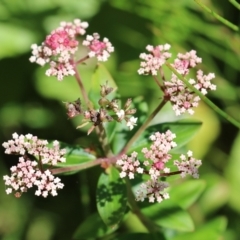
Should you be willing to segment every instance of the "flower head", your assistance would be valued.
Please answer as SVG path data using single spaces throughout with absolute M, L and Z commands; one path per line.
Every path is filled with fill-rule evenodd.
M 88 47 L 89 48 L 89 52 L 88 55 L 90 58 L 95 57 L 99 60 L 97 61 L 107 61 L 110 55 L 110 53 L 114 51 L 114 48 L 107 38 L 104 38 L 103 41 L 100 41 L 100 35 L 97 33 L 92 34 L 94 35 L 87 35 L 86 40 L 83 41 L 83 45 Z
M 24 135 L 19 135 L 16 133 L 13 134 L 13 139 L 3 143 L 3 147 L 6 149 L 5 152 L 7 154 L 15 154 L 24 155 L 27 153 L 31 155 L 36 157 L 38 159 L 44 164 L 56 165 L 61 162 L 65 162 L 66 159 L 63 157 L 66 152 L 66 150 L 64 149 L 60 149 L 59 142 L 54 140 L 52 148 L 47 147 L 49 141 L 45 140 L 42 140 L 37 137 L 30 134 Z
M 179 79 L 178 78 L 175 74 L 172 74 L 170 81 L 164 81 L 164 89 L 165 98 L 171 102 L 172 104 L 173 109 L 175 112 L 177 116 L 187 112 L 192 115 L 194 112 L 193 108 L 197 107 L 201 99 Z M 216 90 L 216 85 L 212 84 L 211 81 L 215 76 L 213 73 L 209 73 L 208 75 L 204 75 L 202 71 L 198 69 L 197 73 L 196 80 L 192 79 L 189 80 L 189 83 L 194 86 L 197 90 L 201 91 L 204 95 L 208 93 L 208 90 Z
M 88 26 L 88 22 L 83 22 L 78 19 L 74 19 L 73 23 L 69 22 L 61 22 L 59 27 L 51 32 L 51 34 L 47 36 L 45 40 L 40 47 L 35 44 L 31 45 L 32 51 L 32 55 L 30 58 L 30 62 L 35 62 L 43 67 L 46 63 L 50 63 L 50 68 L 46 72 L 46 76 L 56 76 L 58 80 L 62 80 L 64 76 L 74 75 L 75 73 L 72 60 L 72 56 L 78 49 L 79 42 L 76 39 L 77 36 L 85 34 L 85 30 Z
M 28 189 L 34 186 L 38 188 L 35 194 L 39 196 L 47 197 L 49 194 L 53 196 L 57 196 L 57 190 L 63 188 L 63 185 L 60 181 L 60 179 L 53 176 L 50 170 L 44 170 L 42 164 L 48 164 L 53 166 L 61 162 L 65 162 L 64 154 L 66 153 L 66 149 L 60 149 L 59 142 L 57 141 L 53 141 L 51 149 L 48 145 L 48 140 L 41 140 L 31 134 L 23 135 L 19 135 L 16 133 L 13 134 L 13 139 L 3 143 L 3 147 L 6 149 L 5 152 L 7 154 L 18 154 L 23 156 L 19 158 L 19 163 L 15 166 L 11 166 L 11 176 L 4 176 L 5 185 L 9 187 L 5 190 L 7 194 L 14 192 L 16 197 L 20 197 L 23 192 L 27 192 Z M 32 160 L 30 159 L 30 155 L 35 157 L 38 161 Z
M 60 179 L 53 176 L 49 170 L 43 171 L 38 170 L 38 164 L 36 161 L 32 161 L 27 159 L 26 160 L 22 157 L 19 157 L 19 163 L 15 166 L 11 167 L 11 176 L 6 175 L 3 177 L 5 184 L 8 188 L 6 189 L 6 193 L 9 194 L 14 192 L 16 197 L 20 197 L 23 193 L 34 186 L 38 188 L 34 195 L 40 196 L 47 197 L 49 194 L 53 196 L 57 196 L 57 190 L 62 189 L 64 185 L 60 181 Z
M 125 154 L 121 156 L 121 158 L 117 160 L 116 164 L 120 166 L 121 166 L 122 172 L 121 170 L 120 177 L 122 178 L 127 176 L 130 178 L 128 179 L 133 179 L 136 172 L 140 174 L 144 173 L 143 172 L 143 168 L 140 167 L 140 163 L 138 159 L 137 160 L 137 155 L 139 155 L 135 152 L 133 152 L 129 158 L 126 154 L 125 156 Z
M 169 194 L 163 190 L 170 185 L 166 182 L 161 180 L 172 175 L 179 174 L 183 177 L 187 174 L 191 174 L 194 178 L 198 178 L 198 168 L 201 164 L 201 160 L 194 159 L 191 151 L 188 151 L 186 156 L 182 154 L 180 157 L 181 161 L 176 160 L 173 162 L 176 167 L 177 165 L 178 171 L 171 171 L 170 167 L 167 167 L 169 161 L 172 160 L 172 156 L 170 152 L 172 148 L 176 147 L 176 143 L 172 140 L 177 136 L 169 130 L 164 133 L 156 132 L 151 135 L 150 139 L 152 143 L 149 148 L 143 148 L 142 152 L 145 158 L 144 160 L 139 160 L 137 152 L 133 152 L 130 156 L 124 154 L 116 161 L 116 165 L 120 167 L 120 178 L 128 177 L 130 179 L 134 179 L 136 174 L 147 175 L 149 180 L 142 183 L 136 192 L 136 201 L 144 201 L 144 199 L 148 198 L 149 202 L 160 202 L 165 199 L 169 199 Z
M 178 54 L 178 58 L 175 59 L 174 62 L 173 66 L 179 73 L 183 75 L 187 75 L 189 73 L 189 69 L 195 67 L 197 64 L 202 62 L 202 59 L 197 56 L 195 50 L 191 50 L 191 51 L 184 54 L 180 53 Z
M 166 61 L 168 59 L 171 57 L 171 53 L 168 52 L 171 46 L 168 44 L 164 44 L 166 45 L 159 45 L 155 47 L 149 45 L 145 48 L 147 49 L 149 53 L 141 53 L 140 55 L 140 59 L 145 60 L 140 63 L 140 68 L 138 71 L 139 75 L 144 74 L 148 75 L 149 74 L 153 75 L 157 75 L 157 73 L 160 68 Z
M 181 173 L 182 178 L 183 178 L 188 174 L 192 176 L 194 178 L 199 178 L 198 169 L 202 164 L 202 161 L 194 158 L 192 156 L 192 152 L 190 151 L 188 151 L 187 155 L 183 155 L 183 153 L 180 157 L 181 161 L 177 160 L 174 161 L 174 165 L 177 166 L 178 170 L 182 172 Z
M 139 189 L 137 190 L 135 194 L 136 196 L 136 201 L 144 201 L 145 198 L 148 198 L 149 202 L 162 202 L 162 200 L 167 199 L 169 198 L 169 194 L 166 192 L 164 192 L 165 188 L 168 188 L 169 186 L 170 185 L 166 182 L 160 181 L 156 181 L 150 180 L 146 182 L 141 184 Z

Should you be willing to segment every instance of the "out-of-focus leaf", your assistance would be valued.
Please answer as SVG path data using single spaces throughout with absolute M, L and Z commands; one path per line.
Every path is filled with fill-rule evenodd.
M 178 235 L 170 239 L 173 240 L 184 240 L 188 239 L 195 240 L 200 240 L 207 239 L 216 240 L 223 239 L 223 234 L 226 228 L 227 224 L 227 219 L 224 217 L 219 217 L 205 224 L 200 228 L 191 233 L 186 233 L 179 235 Z
M 177 186 L 172 187 L 169 194 L 170 194 L 172 200 L 174 201 L 180 206 L 184 209 L 186 209 L 192 205 L 204 190 L 206 185 L 205 181 L 201 180 L 189 180 L 187 181 L 182 183 Z
M 188 120 L 181 120 L 179 121 L 166 123 L 156 124 L 158 125 L 153 125 L 147 128 L 145 132 L 139 137 L 129 150 L 129 152 L 135 151 L 139 152 L 144 147 L 150 146 L 151 142 L 149 139 L 150 135 L 158 131 L 161 133 L 165 133 L 167 130 L 171 130 L 172 132 L 176 134 L 176 138 L 172 141 L 174 141 L 177 143 L 177 147 L 176 147 L 171 151 L 175 153 L 175 150 L 180 148 L 189 142 L 200 128 L 202 124 L 202 123 L 198 121 Z
M 230 189 L 230 204 L 232 207 L 233 208 L 239 212 L 240 212 L 239 197 L 240 176 L 239 172 L 240 164 L 240 132 L 239 132 L 232 146 L 230 157 L 230 159 L 226 168 L 225 175 L 228 180 Z
M 35 40 L 34 34 L 30 31 L 23 27 L 9 24 L 7 23 L 3 23 L 5 24 L 0 24 L 0 30 L 1 34 L 0 43 L 1 46 L 0 51 L 0 58 L 7 57 L 23 53 L 30 50 L 31 45 Z
M 105 67 L 104 65 L 100 64 L 98 64 L 92 76 L 91 85 L 91 87 L 89 93 L 89 98 L 92 103 L 93 103 L 94 107 L 98 109 L 99 107 L 99 106 L 98 102 L 101 96 L 100 95 L 101 86 L 107 84 L 108 87 L 111 87 L 116 90 L 117 88 L 117 86 L 114 80 L 111 75 Z M 116 96 L 116 91 L 114 91 L 108 95 L 107 96 L 108 99 L 111 100 Z
M 115 240 L 135 240 L 133 239 L 142 240 L 164 240 L 166 239 L 163 234 L 156 232 L 158 233 L 132 233 L 120 235 L 120 236 L 115 238 Z
M 73 236 L 73 239 L 75 240 L 90 239 L 88 238 L 95 239 L 104 236 L 113 232 L 115 229 L 108 227 L 106 225 L 102 220 L 98 213 L 93 213 L 95 214 L 90 215 L 84 222 L 80 224 L 78 228 L 76 230 Z
M 126 186 L 123 180 L 119 177 L 119 173 L 117 169 L 113 167 L 108 168 L 106 173 L 102 173 L 100 176 L 97 187 L 97 191 L 96 195 L 97 201 L 97 208 L 100 215 L 104 223 L 108 226 L 114 229 L 116 228 L 122 219 L 125 213 L 126 207 L 127 205 Z
M 206 184 L 206 188 L 198 201 L 203 214 L 209 214 L 215 211 L 218 211 L 218 209 L 225 205 L 229 200 L 229 195 L 230 191 L 228 182 L 221 176 L 215 173 L 209 173 L 211 174 L 206 174 L 200 177 L 205 180 Z
M 147 207 L 142 210 L 144 214 L 150 218 L 156 223 L 163 227 L 185 232 L 192 231 L 194 230 L 194 225 L 192 220 L 188 212 L 178 207 L 176 203 L 170 199 L 162 202 L 163 203 L 158 203 L 151 205 Z

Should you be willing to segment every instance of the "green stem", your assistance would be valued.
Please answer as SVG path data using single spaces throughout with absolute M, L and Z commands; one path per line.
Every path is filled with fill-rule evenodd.
M 157 107 L 151 114 L 148 118 L 144 123 L 137 131 L 128 142 L 122 150 L 121 149 L 120 155 L 126 153 L 128 149 L 141 134 L 147 127 L 149 124 L 157 114 L 163 107 L 166 103 L 166 101 L 164 98 Z
M 126 180 L 127 192 L 128 202 L 130 207 L 132 211 L 138 218 L 142 223 L 148 230 L 148 231 L 152 233 L 152 232 L 156 232 L 160 230 L 159 226 L 158 226 L 155 224 L 142 213 L 136 202 L 134 194 L 133 194 L 130 182 L 127 178 Z
M 89 56 L 88 55 L 83 58 L 79 60 L 75 63 L 77 65 L 87 60 L 88 58 L 89 60 Z
M 194 92 L 207 104 L 220 115 L 227 120 L 237 127 L 240 128 L 240 123 L 232 117 L 223 111 L 218 107 L 204 95 L 188 82 L 189 81 L 182 76 L 182 75 L 177 72 L 175 68 L 170 65 L 172 64 L 166 63 L 166 65 L 179 79 L 183 81 L 186 86 Z
M 89 102 L 88 97 L 87 95 L 83 84 L 78 71 L 75 63 L 74 65 L 75 77 L 80 88 L 80 90 L 82 94 L 84 100 L 87 105 Z
M 65 173 L 73 171 L 78 171 L 86 169 L 99 165 L 103 162 L 103 159 L 96 159 L 96 160 L 85 163 L 82 164 L 78 166 L 66 167 L 59 168 L 53 169 L 51 171 L 53 175 L 58 174 Z
M 108 157 L 113 155 L 111 149 L 109 145 L 107 136 L 104 128 L 103 125 L 100 124 L 100 125 L 96 127 L 96 132 L 98 136 L 100 142 L 103 150 L 106 156 L 108 156 Z
M 153 78 L 158 86 L 159 86 L 160 90 L 162 88 L 161 84 L 156 76 L 153 76 Z
M 236 31 L 240 30 L 239 29 L 238 27 L 222 17 L 216 13 L 214 12 L 209 8 L 199 1 L 198 0 L 194 0 L 195 2 L 205 10 L 213 15 L 214 17 L 225 25 L 232 29 Z
M 99 158 L 95 160 L 80 164 L 81 165 L 66 167 L 51 169 L 52 174 L 57 174 L 69 172 L 74 171 L 78 171 L 86 169 L 97 166 L 98 165 L 104 164 L 104 163 L 108 164 L 112 164 L 116 162 L 120 156 L 120 154 L 118 154 L 118 155 L 105 158 Z
M 240 4 L 234 0 L 229 0 L 229 2 L 233 4 L 239 11 L 240 9 Z

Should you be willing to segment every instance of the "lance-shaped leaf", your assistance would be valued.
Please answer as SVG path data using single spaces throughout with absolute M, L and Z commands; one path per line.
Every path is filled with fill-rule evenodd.
M 91 215 L 82 223 L 81 223 L 75 232 L 73 238 L 74 240 L 86 239 L 90 239 L 88 238 L 95 239 L 107 235 L 113 232 L 114 230 L 109 227 L 108 228 L 104 222 L 103 222 L 98 213 L 95 213 Z
M 123 180 L 119 177 L 119 173 L 117 169 L 113 167 L 111 167 L 106 170 L 106 172 L 101 174 L 98 182 L 96 195 L 97 201 L 97 207 L 99 214 L 106 225 L 110 227 L 115 229 L 118 225 L 122 219 L 125 213 L 127 204 L 127 199 L 126 186 Z

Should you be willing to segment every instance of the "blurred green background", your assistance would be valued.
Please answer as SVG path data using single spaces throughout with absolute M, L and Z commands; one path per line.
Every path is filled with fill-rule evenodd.
M 195 49 L 203 60 L 200 68 L 207 72 L 215 72 L 217 91 L 209 94 L 210 99 L 222 109 L 240 121 L 240 34 L 224 26 L 198 6 L 194 1 L 184 0 L 175 1 L 137 0 L 85 0 L 0 0 L 0 143 L 9 140 L 14 132 L 21 134 L 31 133 L 43 139 L 56 139 L 69 143 L 79 143 L 86 134 L 76 129 L 76 122 L 67 119 L 63 101 L 74 101 L 80 95 L 74 78 L 68 78 L 60 82 L 53 78 L 49 78 L 44 75 L 45 69 L 29 62 L 31 43 L 40 44 L 48 33 L 59 25 L 59 21 L 71 21 L 76 18 L 88 21 L 90 25 L 86 33 L 98 32 L 102 37 L 108 37 L 116 49 L 106 65 L 118 84 L 120 93 L 124 98 L 142 95 L 152 109 L 159 100 L 160 95 L 151 78 L 137 75 L 140 61 L 138 57 L 148 44 L 154 45 L 167 43 L 171 44 L 173 53 L 184 52 Z M 239 130 L 228 122 L 218 116 L 203 103 L 192 118 L 204 121 L 200 131 L 189 145 L 197 157 L 203 159 L 203 165 L 200 170 L 200 176 L 206 183 L 206 189 L 198 200 L 189 210 L 194 220 L 196 228 L 217 218 L 228 224 L 224 239 L 237 240 L 240 235 L 240 173 L 240 137 Z M 15 199 L 13 195 L 6 195 L 3 181 L 0 181 L 0 238 L 6 240 L 47 240 L 51 239 L 62 240 L 72 239 L 73 233 L 89 214 L 96 212 L 95 192 L 98 177 L 102 169 L 98 167 L 74 175 L 61 177 L 65 188 L 59 192 L 59 196 L 45 199 L 37 197 L 30 191 L 19 199 Z M 240 12 L 227 1 L 205 0 L 205 4 L 222 16 L 238 26 L 240 22 Z M 16 164 L 18 158 L 5 155 L 3 147 L 0 152 L 0 176 L 9 174 L 9 167 Z M 172 121 L 176 119 L 169 105 L 159 116 L 160 121 Z M 87 66 L 82 68 L 84 81 L 90 82 L 92 68 Z M 136 226 L 128 226 L 126 221 L 119 231 L 123 232 L 128 229 L 133 232 L 139 231 Z

